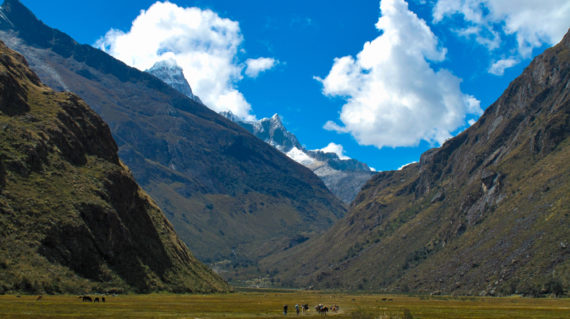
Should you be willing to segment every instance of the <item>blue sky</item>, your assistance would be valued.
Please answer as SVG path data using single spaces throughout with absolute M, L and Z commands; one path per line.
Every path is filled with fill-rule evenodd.
M 488 0 L 423 0 L 297 1 L 267 1 L 179 0 L 166 3 L 144 0 L 100 1 L 38 0 L 22 0 L 42 21 L 70 35 L 79 42 L 99 46 L 125 62 L 141 69 L 148 68 L 157 59 L 174 58 L 183 68 L 195 93 L 215 110 L 229 109 L 244 117 L 266 117 L 279 113 L 286 126 L 309 149 L 323 148 L 332 142 L 343 146 L 345 155 L 362 161 L 379 170 L 391 170 L 419 159 L 421 153 L 463 130 L 489 106 L 536 55 L 560 40 L 569 27 L 570 3 L 562 0 L 524 1 Z

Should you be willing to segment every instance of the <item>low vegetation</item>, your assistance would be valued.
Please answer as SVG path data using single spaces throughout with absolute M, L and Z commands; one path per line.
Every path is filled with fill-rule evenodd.
M 224 281 L 196 259 L 179 239 L 161 211 L 150 198 L 136 183 L 129 170 L 119 159 L 116 145 L 106 124 L 81 100 L 71 93 L 55 92 L 41 83 L 38 77 L 30 70 L 23 57 L 0 43 L 0 294 L 13 293 L 56 294 L 94 292 L 203 292 L 224 291 L 229 288 Z
M 16 296 L 12 295 L 0 296 L 0 318 L 59 318 L 63 317 L 100 318 L 270 318 L 283 317 L 283 305 L 288 304 L 288 316 L 296 317 L 294 304 L 309 304 L 309 312 L 300 313 L 299 317 L 321 317 L 315 312 L 314 305 L 321 303 L 328 305 L 339 305 L 339 311 L 327 313 L 327 317 L 342 318 L 511 318 L 568 318 L 570 314 L 570 299 L 509 297 L 505 298 L 477 297 L 421 296 L 328 293 L 315 291 L 300 291 L 252 290 L 228 294 L 188 295 L 159 294 L 106 296 L 106 303 L 83 302 L 81 298 L 72 295 L 44 296 L 38 300 L 38 295 Z

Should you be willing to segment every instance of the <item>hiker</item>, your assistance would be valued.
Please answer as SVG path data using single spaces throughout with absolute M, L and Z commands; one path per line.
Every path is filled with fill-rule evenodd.
M 295 306 L 297 316 L 298 316 L 300 312 L 299 306 L 297 303 Z
M 283 310 L 283 314 L 286 316 L 287 315 L 288 305 L 284 305 Z

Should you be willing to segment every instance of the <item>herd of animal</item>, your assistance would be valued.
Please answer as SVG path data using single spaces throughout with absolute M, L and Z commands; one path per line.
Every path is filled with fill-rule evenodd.
M 314 307 L 317 312 L 318 313 L 326 316 L 326 314 L 328 311 L 337 312 L 339 309 L 340 308 L 336 305 L 327 306 L 322 304 L 320 304 Z
M 326 315 L 329 311 L 336 312 L 341 308 L 337 304 L 333 305 L 327 306 L 323 304 L 319 304 L 314 307 L 316 312 L 322 315 L 326 316 Z M 307 304 L 296 304 L 295 307 L 296 313 L 298 316 L 301 311 L 304 313 L 309 311 L 309 305 Z M 283 310 L 284 315 L 287 315 L 288 309 L 288 305 L 284 305 Z
M 103 304 L 106 300 L 104 296 L 101 296 L 101 298 L 97 297 L 92 298 L 91 296 L 85 295 L 83 296 L 78 296 L 78 299 L 82 300 L 84 302 L 103 302 Z M 42 300 L 43 296 L 41 295 L 39 295 L 36 299 L 36 301 L 38 301 Z M 20 298 L 19 294 L 17 297 Z
M 82 300 L 84 302 L 105 302 L 105 298 L 103 295 L 101 298 L 97 297 L 91 298 L 90 296 L 84 295 L 86 296 L 79 296 L 78 298 Z
M 337 304 L 333 305 L 327 306 L 323 304 L 319 304 L 314 307 L 316 312 L 320 314 L 325 316 L 329 311 L 336 312 L 341 308 Z M 104 303 L 106 300 L 104 296 L 98 297 L 93 297 L 86 295 L 77 297 L 83 302 L 92 302 L 96 303 L 100 302 Z M 298 316 L 301 311 L 304 313 L 309 311 L 309 304 L 295 304 L 295 309 Z M 284 305 L 283 310 L 285 315 L 287 315 L 288 305 Z M 40 301 L 43 297 L 41 295 L 36 298 L 36 301 Z

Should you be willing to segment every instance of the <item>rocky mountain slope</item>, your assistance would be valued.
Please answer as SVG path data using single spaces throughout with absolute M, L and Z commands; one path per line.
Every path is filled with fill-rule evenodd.
M 296 136 L 285 128 L 278 114 L 270 118 L 263 118 L 259 120 L 247 121 L 239 118 L 229 111 L 220 114 L 238 124 L 257 137 L 281 151 L 294 160 L 310 169 L 321 178 L 330 191 L 348 205 L 356 196 L 362 187 L 374 173 L 367 165 L 352 159 L 342 159 L 335 153 L 305 149 L 299 142 Z M 158 62 L 146 72 L 150 73 L 181 93 L 202 104 L 200 99 L 194 95 L 181 69 L 174 60 L 167 60 Z
M 560 43 L 536 58 L 472 127 L 442 145 L 423 154 L 419 163 L 406 166 L 403 170 L 379 173 L 368 182 L 352 204 L 348 215 L 321 237 L 307 242 L 279 255 L 271 256 L 262 262 L 262 269 L 271 272 L 284 285 L 295 286 L 338 287 L 356 289 L 480 295 L 498 295 L 520 293 L 530 295 L 559 294 L 570 287 L 570 36 L 568 33 Z
M 354 159 L 344 158 L 340 158 L 338 154 L 319 150 L 307 150 L 301 145 L 295 135 L 288 131 L 284 126 L 280 118 L 277 114 L 270 118 L 265 118 L 255 121 L 245 121 L 238 118 L 230 112 L 225 112 L 221 114 L 237 123 L 262 140 L 278 149 L 294 160 L 312 170 L 315 174 L 321 178 L 330 191 L 347 204 L 350 204 L 362 187 L 375 173 L 365 164 Z
M 228 290 L 226 283 L 195 258 L 176 235 L 172 226 L 160 210 L 136 183 L 130 172 L 119 160 L 117 147 L 106 124 L 78 97 L 69 93 L 56 93 L 41 83 L 39 79 L 28 67 L 24 58 L 0 43 L 0 239 L 0 292 L 57 293 L 114 292 L 128 291 L 145 292 L 165 290 L 179 292 L 210 292 Z
M 259 120 L 247 121 L 239 118 L 230 112 L 222 112 L 220 114 L 238 124 L 257 137 L 281 151 L 294 160 L 312 170 L 316 175 L 320 177 L 330 191 L 348 205 L 356 196 L 362 187 L 374 173 L 367 165 L 352 159 L 342 159 L 335 153 L 305 149 L 299 142 L 295 135 L 288 131 L 277 114 L 270 118 L 263 118 Z M 193 94 L 190 86 L 186 80 L 181 68 L 173 61 L 160 61 L 147 71 L 178 91 L 200 103 L 199 98 Z
M 193 100 L 197 102 L 202 103 L 198 96 L 194 95 L 190 86 L 184 75 L 182 68 L 177 64 L 175 60 L 164 60 L 156 63 L 149 69 L 145 71 L 158 78 L 181 93 L 187 96 Z
M 275 149 L 256 138 L 239 126 L 180 93 L 150 74 L 131 68 L 101 51 L 87 45 L 80 45 L 64 33 L 47 27 L 17 0 L 5 0 L 0 11 L 0 39 L 26 57 L 31 67 L 45 83 L 57 89 L 74 92 L 86 101 L 108 124 L 119 147 L 119 156 L 129 167 L 137 181 L 155 200 L 172 223 L 179 236 L 199 259 L 211 263 L 224 261 L 235 267 L 254 264 L 258 258 L 287 248 L 328 228 L 345 213 L 345 207 L 311 171 L 291 160 Z

